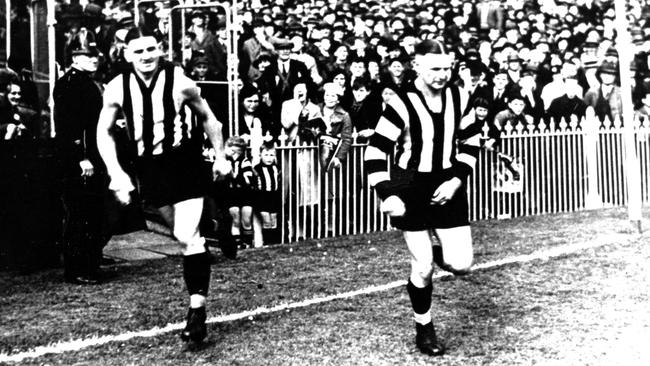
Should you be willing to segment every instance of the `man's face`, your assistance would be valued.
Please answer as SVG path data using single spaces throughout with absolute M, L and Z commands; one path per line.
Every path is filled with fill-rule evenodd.
M 282 61 L 286 61 L 290 59 L 291 54 L 291 50 L 289 49 L 281 49 L 277 51 L 278 53 L 278 58 Z
M 509 61 L 508 64 L 508 68 L 511 70 L 515 71 L 520 70 L 521 66 L 520 62 L 518 61 Z
M 152 73 L 157 70 L 162 53 L 155 38 L 151 36 L 147 36 L 134 39 L 129 42 L 127 46 L 127 60 L 131 62 L 135 70 L 145 74 Z
M 345 75 L 344 75 L 340 73 L 336 75 L 335 75 L 332 81 L 333 81 L 333 83 L 343 88 L 346 86 L 346 80 Z
M 511 101 L 508 103 L 509 107 L 515 115 L 521 115 L 523 112 L 525 105 L 524 101 L 520 99 L 515 99 Z
M 451 62 L 449 61 L 449 55 L 445 55 L 429 53 L 424 55 L 417 55 L 416 60 L 417 70 L 420 78 L 432 89 L 439 90 L 443 88 L 449 80 L 451 76 Z
M 601 73 L 600 76 L 602 84 L 606 85 L 610 85 L 614 84 L 616 77 L 614 74 L 606 73 Z
M 92 55 L 73 55 L 73 61 L 76 65 L 81 71 L 90 72 L 95 72 L 98 67 L 98 56 Z
M 499 90 L 503 90 L 506 86 L 508 82 L 508 79 L 506 74 L 500 73 L 502 74 L 499 74 L 495 75 L 493 81 L 496 89 Z
M 261 161 L 264 165 L 270 165 L 276 162 L 276 153 L 275 149 L 264 149 L 266 150 L 262 150 L 260 155 Z
M 369 92 L 365 86 L 360 87 L 360 88 L 353 90 L 353 94 L 355 101 L 360 102 L 364 100 L 369 94 Z
M 244 99 L 242 103 L 243 103 L 244 108 L 247 113 L 253 113 L 258 109 L 259 103 L 259 96 L 257 95 L 253 95 L 249 97 Z
M 208 66 L 205 64 L 198 64 L 193 67 L 193 72 L 197 77 L 201 78 L 205 77 L 208 71 Z
M 350 71 L 352 76 L 357 77 L 361 77 L 366 72 L 366 68 L 364 63 L 362 62 L 353 62 L 350 66 Z
M 10 84 L 10 87 L 7 93 L 7 98 L 10 103 L 14 106 L 19 104 L 22 95 L 20 86 L 16 84 Z

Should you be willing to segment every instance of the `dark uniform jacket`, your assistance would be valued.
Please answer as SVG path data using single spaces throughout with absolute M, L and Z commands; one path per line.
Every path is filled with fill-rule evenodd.
M 79 176 L 81 172 L 79 165 L 80 161 L 87 159 L 92 163 L 96 174 L 106 170 L 105 169 L 97 148 L 96 139 L 97 124 L 103 101 L 101 89 L 86 72 L 71 68 L 65 75 L 56 82 L 53 94 L 54 102 L 54 119 L 56 130 L 60 157 L 63 164 L 64 174 L 69 177 Z

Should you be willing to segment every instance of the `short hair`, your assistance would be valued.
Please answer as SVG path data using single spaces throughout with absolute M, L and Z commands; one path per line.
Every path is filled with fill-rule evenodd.
M 247 144 L 245 140 L 242 137 L 238 136 L 230 136 L 226 141 L 225 145 L 228 147 L 236 147 L 244 149 L 247 148 Z
M 425 55 L 430 53 L 437 54 L 445 54 L 447 53 L 445 49 L 443 44 L 439 41 L 435 39 L 426 39 L 414 46 L 414 53 L 417 55 Z
M 359 77 L 354 80 L 351 86 L 352 90 L 358 90 L 364 87 L 368 90 L 370 89 L 370 80 L 367 78 L 363 77 Z
M 271 141 L 265 141 L 260 147 L 260 152 L 267 151 L 275 151 L 276 149 L 275 143 Z
M 147 27 L 132 27 L 127 33 L 123 41 L 127 44 L 133 40 L 140 38 L 148 37 L 152 37 L 156 39 L 156 41 L 160 41 L 158 35 L 153 31 Z

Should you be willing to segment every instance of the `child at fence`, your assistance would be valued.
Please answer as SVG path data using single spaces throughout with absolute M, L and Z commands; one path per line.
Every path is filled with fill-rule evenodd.
M 227 187 L 224 195 L 232 221 L 231 231 L 235 241 L 239 244 L 239 249 L 244 249 L 252 245 L 253 234 L 252 221 L 253 188 L 255 183 L 255 179 L 251 162 L 246 156 L 247 145 L 243 138 L 236 136 L 232 136 L 226 141 L 225 148 L 225 153 L 227 161 L 231 164 L 232 170 L 231 174 L 227 179 Z
M 254 223 L 255 235 L 255 247 L 261 246 L 263 242 L 270 243 L 276 243 L 280 242 L 278 218 L 282 203 L 281 190 L 281 180 L 280 169 L 277 163 L 277 155 L 275 146 L 269 142 L 265 142 L 260 149 L 260 163 L 253 167 L 257 177 L 257 184 L 258 192 L 255 207 Z

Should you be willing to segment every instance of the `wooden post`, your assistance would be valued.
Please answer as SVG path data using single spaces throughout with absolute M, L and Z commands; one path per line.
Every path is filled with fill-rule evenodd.
M 634 56 L 633 53 L 634 48 L 631 42 L 631 38 L 628 29 L 629 25 L 626 16 L 626 5 L 624 0 L 615 0 L 615 9 L 616 15 L 615 24 L 617 33 L 616 46 L 618 52 L 619 58 L 621 89 L 622 113 L 625 147 L 626 173 L 626 178 L 628 197 L 628 213 L 629 219 L 635 223 L 641 233 L 642 205 L 640 167 L 636 151 L 636 145 L 633 106 L 631 94 L 632 89 L 630 80 L 633 76 L 630 70 L 630 66 Z

